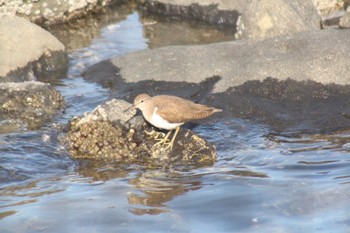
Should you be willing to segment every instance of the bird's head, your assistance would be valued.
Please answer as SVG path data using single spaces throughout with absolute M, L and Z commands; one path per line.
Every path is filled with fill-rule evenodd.
M 147 103 L 148 101 L 151 97 L 147 94 L 140 94 L 136 96 L 134 100 L 134 105 L 132 105 L 136 108 L 140 109 L 142 112 L 146 107 L 147 109 Z
M 142 112 L 146 107 L 147 109 L 147 103 L 148 101 L 151 97 L 147 94 L 140 94 L 135 97 L 134 102 L 132 106 L 125 110 L 125 112 L 130 110 L 131 109 L 136 108 L 141 110 Z

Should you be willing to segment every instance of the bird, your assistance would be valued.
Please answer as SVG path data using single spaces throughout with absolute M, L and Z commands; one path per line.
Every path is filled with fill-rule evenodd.
M 152 97 L 149 95 L 144 93 L 136 96 L 133 105 L 129 108 L 136 108 L 141 111 L 143 116 L 147 122 L 159 129 L 168 130 L 168 132 L 163 139 L 159 140 L 154 146 L 160 144 L 167 145 L 164 149 L 168 149 L 172 150 L 175 139 L 182 125 L 187 122 L 194 120 L 202 119 L 207 117 L 217 112 L 221 112 L 222 110 L 217 108 L 211 107 L 204 105 L 195 103 L 189 100 L 175 96 L 169 95 L 157 95 Z M 170 142 L 167 141 L 173 130 L 176 130 Z M 158 138 L 158 134 L 156 137 Z

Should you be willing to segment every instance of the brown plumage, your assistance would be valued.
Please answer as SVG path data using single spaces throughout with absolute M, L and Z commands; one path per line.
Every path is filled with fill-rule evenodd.
M 168 121 L 172 123 L 188 122 L 188 121 L 205 118 L 211 115 L 215 112 L 221 110 L 206 106 L 205 105 L 197 104 L 191 101 L 174 96 L 164 95 L 156 96 L 151 98 L 154 103 L 154 106 L 158 108 L 156 113 Z
M 159 143 L 166 143 L 168 137 L 169 137 L 171 130 L 176 129 L 176 131 L 170 143 L 169 147 L 171 148 L 177 134 L 181 125 L 188 121 L 206 118 L 216 112 L 221 112 L 222 110 L 200 104 L 197 104 L 193 102 L 179 97 L 167 95 L 160 95 L 152 97 L 146 94 L 141 94 L 135 97 L 133 106 L 141 110 L 143 115 L 146 120 L 154 126 L 158 128 L 170 130 L 166 137 Z

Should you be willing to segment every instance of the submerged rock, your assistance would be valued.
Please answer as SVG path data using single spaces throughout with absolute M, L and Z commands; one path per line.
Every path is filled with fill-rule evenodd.
M 9 132 L 20 128 L 23 126 L 27 127 L 31 129 L 39 127 L 45 122 L 49 121 L 64 105 L 64 100 L 60 93 L 48 84 L 37 82 L 25 82 L 21 83 L 0 83 L 0 132 Z
M 143 11 L 161 15 L 184 18 L 192 20 L 198 20 L 207 23 L 217 25 L 223 25 L 235 27 L 239 14 L 238 10 L 241 9 L 244 4 L 244 1 L 233 1 L 211 0 L 207 1 L 191 0 L 171 0 L 173 1 L 165 0 L 137 0 L 138 5 Z
M 81 159 L 108 159 L 131 163 L 137 163 L 152 167 L 177 165 L 186 166 L 200 166 L 212 164 L 216 158 L 216 152 L 215 147 L 211 145 L 203 139 L 189 130 L 185 129 L 180 130 L 175 142 L 173 150 L 165 150 L 161 145 L 153 146 L 157 142 L 152 136 L 148 136 L 144 131 L 152 131 L 152 127 L 147 124 L 141 116 L 134 117 L 135 111 L 128 112 L 124 112 L 130 105 L 127 101 L 113 99 L 98 107 L 92 112 L 83 117 L 74 118 L 70 123 L 65 142 L 72 158 Z

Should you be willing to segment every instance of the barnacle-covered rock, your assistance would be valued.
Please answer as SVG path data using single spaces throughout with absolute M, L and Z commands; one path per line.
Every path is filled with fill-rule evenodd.
M 50 85 L 40 82 L 24 82 L 22 83 L 0 83 L 0 132 L 3 132 L 2 129 L 6 132 L 14 130 L 23 126 L 27 127 L 30 129 L 38 128 L 44 123 L 51 120 L 54 115 L 64 107 L 64 100 L 61 94 Z
M 114 99 L 99 106 L 90 113 L 82 117 L 77 117 L 71 120 L 65 142 L 72 158 L 81 159 L 108 159 L 116 161 L 141 164 L 149 167 L 170 166 L 176 165 L 187 166 L 200 166 L 212 164 L 216 158 L 216 152 L 215 147 L 191 131 L 186 129 L 181 129 L 177 137 L 172 150 L 166 149 L 160 145 L 153 146 L 157 141 L 151 136 L 145 133 L 156 129 L 147 124 L 140 115 L 135 117 L 135 110 L 124 112 L 131 105 L 123 100 Z

